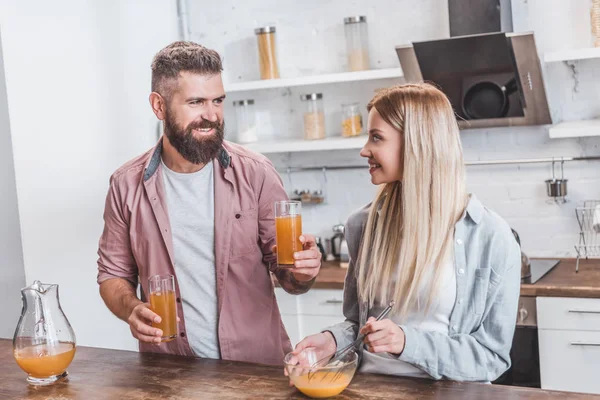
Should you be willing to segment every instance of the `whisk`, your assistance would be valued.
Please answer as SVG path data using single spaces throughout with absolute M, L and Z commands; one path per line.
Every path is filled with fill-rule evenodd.
M 335 353 L 326 356 L 313 363 L 310 367 L 311 369 L 308 374 L 309 381 L 314 375 L 316 369 L 320 367 L 322 368 L 342 360 L 349 352 L 358 348 L 366 335 L 359 333 L 355 341 Z M 386 317 L 394 306 L 395 302 L 391 301 L 385 309 L 377 316 L 376 321 L 380 321 Z M 339 369 L 331 381 L 335 381 L 341 373 Z M 322 381 L 326 378 L 330 371 L 327 371 L 320 381 Z

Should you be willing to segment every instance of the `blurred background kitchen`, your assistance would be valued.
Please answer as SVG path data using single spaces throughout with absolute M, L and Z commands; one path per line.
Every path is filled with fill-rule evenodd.
M 341 227 L 350 212 L 370 201 L 376 190 L 358 153 L 366 139 L 366 105 L 377 89 L 405 81 L 396 46 L 448 38 L 457 13 L 468 14 L 469 9 L 456 10 L 448 0 L 363 0 L 299 1 L 97 0 L 11 1 L 0 2 L 0 184 L 3 190 L 0 199 L 0 337 L 12 338 L 21 307 L 20 289 L 35 280 L 60 284 L 61 304 L 77 334 L 78 345 L 137 350 L 127 325 L 115 318 L 102 303 L 96 282 L 96 254 L 109 175 L 120 165 L 154 145 L 161 129 L 148 104 L 151 59 L 157 51 L 172 41 L 184 38 L 217 50 L 223 58 L 226 99 L 226 139 L 244 143 L 273 160 L 291 197 L 303 198 L 304 231 L 320 235 L 325 250 L 339 252 Z M 461 130 L 466 161 L 470 162 L 498 160 L 522 160 L 514 163 L 468 166 L 468 189 L 507 220 L 520 237 L 523 251 L 530 257 L 574 258 L 581 230 L 575 211 L 587 200 L 600 199 L 600 151 L 600 46 L 600 2 L 596 0 L 514 0 L 500 2 L 512 25 L 511 32 L 534 32 L 542 82 L 549 121 L 529 122 L 525 127 L 505 122 Z M 293 340 L 311 332 L 296 325 L 322 326 L 341 319 L 341 314 L 302 322 L 296 318 L 287 318 L 286 325 Z M 554 157 L 555 177 L 568 179 L 568 195 L 549 196 L 547 180 L 552 178 Z M 274 43 L 276 51 L 270 54 L 268 45 Z M 268 58 L 261 69 L 260 56 Z M 272 56 L 275 68 L 267 68 Z M 340 289 L 330 295 L 339 298 Z

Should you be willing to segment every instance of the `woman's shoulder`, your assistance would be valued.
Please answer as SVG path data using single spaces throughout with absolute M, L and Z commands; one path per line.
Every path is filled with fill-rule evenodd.
M 480 207 L 472 213 L 474 217 L 472 217 L 476 223 L 472 225 L 478 239 L 475 243 L 478 243 L 482 253 L 490 253 L 492 259 L 501 258 L 505 260 L 512 259 L 520 262 L 520 248 L 509 224 L 499 214 L 480 203 Z M 479 202 L 476 198 L 475 201 Z
M 349 216 L 346 223 L 345 228 L 346 231 L 351 231 L 353 232 L 357 230 L 362 230 L 368 219 L 369 214 L 372 203 L 369 203 L 352 212 Z
M 476 196 L 472 194 L 469 200 L 466 210 L 466 214 L 473 223 L 469 224 L 486 236 L 500 236 L 506 239 L 511 238 L 512 242 L 515 240 L 510 226 L 499 214 L 484 205 Z

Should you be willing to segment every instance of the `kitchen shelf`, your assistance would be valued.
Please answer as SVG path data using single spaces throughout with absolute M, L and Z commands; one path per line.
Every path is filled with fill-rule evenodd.
M 544 56 L 544 61 L 547 63 L 552 62 L 556 62 L 573 60 L 592 59 L 596 58 L 600 59 L 600 50 L 599 46 L 594 48 L 586 48 L 569 50 L 565 50 L 556 52 L 546 53 Z
M 357 137 L 347 138 L 339 136 L 318 140 L 305 140 L 299 139 L 295 140 L 281 141 L 257 142 L 244 145 L 249 149 L 262 154 L 294 152 L 315 151 L 340 150 L 349 149 L 361 149 L 365 144 L 367 140 L 367 135 L 362 135 Z
M 586 120 L 563 122 L 553 125 L 548 129 L 550 138 L 568 138 L 577 137 L 596 136 L 600 136 L 600 119 L 594 119 L 592 120 Z
M 286 78 L 233 83 L 225 85 L 227 93 L 236 92 L 270 89 L 323 84 L 372 80 L 395 78 L 401 78 L 403 75 L 401 68 L 391 68 L 389 69 L 376 69 L 364 71 L 337 73 L 333 74 L 319 75 L 291 78 Z

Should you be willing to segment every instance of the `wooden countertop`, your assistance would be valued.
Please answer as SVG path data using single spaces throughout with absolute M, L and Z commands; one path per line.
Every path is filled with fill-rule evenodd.
M 521 284 L 521 296 L 570 297 L 600 298 L 600 259 L 580 260 L 579 273 L 575 273 L 575 268 L 576 260 L 571 258 L 560 259 L 560 263 L 540 280 L 534 284 Z M 324 262 L 313 288 L 328 289 L 343 289 L 345 276 L 347 269 L 339 267 L 339 264 L 335 262 Z
M 216 360 L 210 360 L 84 347 L 78 347 L 74 360 L 68 369 L 70 375 L 66 380 L 51 386 L 33 387 L 27 384 L 26 375 L 17 365 L 13 358 L 11 341 L 0 338 L 0 399 L 22 399 L 101 400 L 206 399 L 307 399 L 294 388 L 289 388 L 287 378 L 283 376 L 282 368 Z M 596 396 L 516 387 L 445 381 L 434 382 L 429 380 L 364 374 L 357 374 L 351 384 L 338 398 L 345 399 L 448 399 L 553 399 L 562 400 L 566 398 L 571 400 L 600 398 Z
M 576 259 L 560 259 L 560 263 L 541 279 L 534 284 L 521 284 L 521 296 L 569 297 L 594 298 L 600 298 L 600 259 L 580 260 L 579 269 L 578 273 L 575 272 Z

